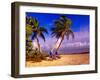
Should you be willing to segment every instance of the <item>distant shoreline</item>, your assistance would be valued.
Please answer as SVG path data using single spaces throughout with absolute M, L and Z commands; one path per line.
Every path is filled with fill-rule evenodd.
M 89 54 L 91 52 L 82 52 L 80 53 L 57 53 L 60 55 L 66 55 L 77 54 L 75 55 L 80 54 Z M 49 56 L 49 53 L 43 53 L 44 55 Z
M 73 54 L 89 54 L 91 52 L 83 52 L 79 53 L 62 53 L 64 54 L 60 53 L 60 55 L 64 55 Z

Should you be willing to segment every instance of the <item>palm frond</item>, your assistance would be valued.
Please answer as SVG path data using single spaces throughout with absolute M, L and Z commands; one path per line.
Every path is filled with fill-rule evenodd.
M 39 23 L 37 19 L 35 18 L 33 18 L 33 23 L 35 28 L 39 26 Z
M 62 33 L 61 32 L 56 34 L 56 38 L 60 38 Z
M 44 41 L 45 43 L 45 37 L 43 33 L 41 33 L 40 36 Z
M 64 24 L 66 22 L 67 18 L 65 15 L 61 15 L 60 19 Z
M 44 33 L 48 33 L 48 32 L 45 28 L 41 27 L 36 28 L 33 32 L 32 39 L 33 41 L 37 36 L 40 37 L 45 41 L 45 37 L 43 33 L 46 32 Z
M 66 36 L 68 40 L 69 38 L 70 34 L 74 40 L 74 32 L 73 34 L 72 30 L 68 30 L 67 32 L 66 30 Z
M 69 39 L 69 32 L 65 32 L 67 33 L 65 34 L 68 41 Z
M 51 33 L 52 37 L 56 36 L 54 37 L 58 38 L 61 37 L 62 32 L 56 32 L 58 31 L 54 32 Z
M 57 38 L 61 37 L 62 33 L 66 30 L 65 29 L 62 25 L 62 27 L 55 27 L 51 28 L 52 33 L 51 34 L 53 38 L 55 36 Z
M 48 34 L 47 28 L 46 30 L 44 27 L 39 27 L 39 31 L 44 32 L 47 34 Z
M 30 16 L 31 17 L 26 17 L 26 24 L 29 25 L 30 25 L 35 28 L 39 26 L 39 23 L 37 19 Z
M 64 15 L 63 14 L 60 18 L 60 19 L 63 23 L 67 25 L 67 27 L 70 27 L 72 23 L 71 20 Z
M 33 22 L 33 18 L 31 17 L 29 17 L 29 21 L 28 19 L 29 23 L 28 21 L 29 25 L 33 25 L 34 23 Z
M 57 32 L 55 31 L 60 32 L 65 30 L 65 27 L 61 26 L 63 27 L 58 27 L 60 26 L 51 28 L 51 31 L 54 31 Z
M 67 19 L 66 24 L 70 27 L 72 25 L 72 21 L 69 19 Z
M 57 20 L 55 21 L 54 22 L 54 26 L 59 27 L 57 26 L 61 27 L 65 25 L 64 24 L 61 20 Z
M 37 34 L 36 32 L 33 32 L 31 38 L 33 40 L 36 38 Z

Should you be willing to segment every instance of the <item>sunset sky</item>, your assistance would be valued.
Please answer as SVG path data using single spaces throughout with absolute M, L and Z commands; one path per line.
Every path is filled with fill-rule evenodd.
M 75 39 L 73 40 L 70 38 L 68 41 L 65 36 L 65 38 L 61 45 L 60 49 L 59 50 L 60 53 L 76 53 L 85 52 L 89 52 L 89 41 L 90 43 L 89 38 L 89 24 L 90 20 L 89 22 L 90 18 L 89 20 L 90 16 L 89 15 L 85 15 L 69 14 L 64 14 L 65 16 L 69 18 L 72 22 L 71 29 L 74 33 L 75 35 Z M 39 21 L 39 25 L 42 27 L 44 27 L 48 30 L 49 34 L 47 34 L 49 35 L 45 34 L 46 41 L 45 44 L 41 38 L 40 39 L 41 49 L 46 52 L 50 51 L 53 46 L 54 48 L 55 43 L 57 39 L 56 38 L 51 36 L 51 30 L 50 30 L 53 26 L 54 28 L 54 21 L 58 19 L 59 19 L 59 18 L 61 14 L 57 14 L 45 13 L 40 13 L 26 12 L 26 16 L 28 17 L 32 16 L 31 17 L 35 18 Z

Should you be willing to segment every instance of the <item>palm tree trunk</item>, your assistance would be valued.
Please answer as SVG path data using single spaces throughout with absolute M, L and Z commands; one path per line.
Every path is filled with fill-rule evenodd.
M 37 40 L 38 48 L 40 53 L 40 46 L 38 38 L 36 38 Z
M 60 47 L 62 42 L 64 38 L 64 36 L 62 36 L 61 40 L 55 52 L 57 52 Z
M 53 50 L 57 47 L 55 45 L 51 48 L 51 52 L 53 52 Z M 57 43 L 59 39 L 57 39 L 56 43 L 57 45 Z
M 61 40 L 55 52 L 57 52 L 60 47 L 62 42 L 64 38 L 64 36 L 66 32 L 66 29 L 62 34 L 60 38 L 61 38 Z

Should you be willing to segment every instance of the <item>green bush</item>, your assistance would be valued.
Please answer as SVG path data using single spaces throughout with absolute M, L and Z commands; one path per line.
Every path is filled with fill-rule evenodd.
M 43 60 L 46 60 L 46 56 L 45 56 L 36 49 L 35 50 L 31 50 L 27 52 L 26 57 L 27 62 L 28 61 L 32 61 L 39 62 Z

